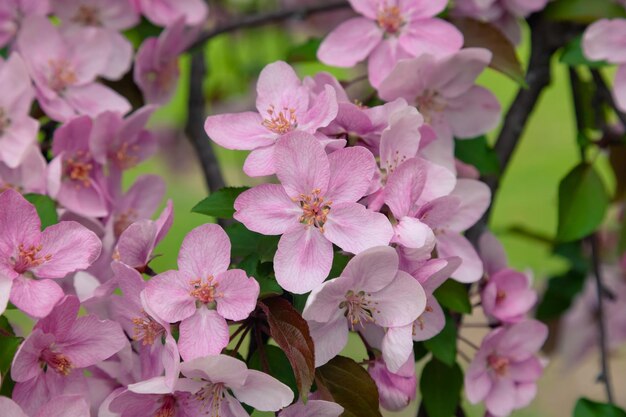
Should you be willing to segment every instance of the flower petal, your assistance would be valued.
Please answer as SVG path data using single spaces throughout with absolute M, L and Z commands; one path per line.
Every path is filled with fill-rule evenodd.
M 234 395 L 241 401 L 260 411 L 277 411 L 287 406 L 293 401 L 294 395 L 290 388 L 276 379 L 262 372 L 254 370 L 248 370 L 245 382 L 242 387 L 231 387 Z
M 317 55 L 318 59 L 325 64 L 341 67 L 351 67 L 364 60 L 373 51 L 383 38 L 383 33 L 373 20 L 357 17 L 345 21 L 332 31 L 324 40 L 320 46 Z
M 227 270 L 230 263 L 231 243 L 227 235 L 220 225 L 213 224 L 205 224 L 194 229 L 188 233 L 182 243 L 178 258 L 178 265 L 180 270 L 188 273 L 198 278 L 205 278 L 216 275 Z
M 332 153 L 328 157 L 330 168 L 330 181 L 328 186 L 328 190 L 325 196 L 334 203 L 351 202 L 357 201 L 365 195 L 371 183 L 376 167 L 376 162 L 373 155 L 370 151 L 363 147 L 358 146 L 338 150 Z
M 161 319 L 169 323 L 175 323 L 191 316 L 196 312 L 195 300 L 190 294 L 191 287 L 190 282 L 194 277 L 185 274 L 177 271 L 167 271 L 156 276 L 149 280 L 144 291 L 146 301 L 150 308 Z
M 388 369 L 393 373 L 397 373 L 410 357 L 413 352 L 413 339 L 412 332 L 413 324 L 408 324 L 410 325 L 389 328 L 386 332 L 382 342 L 382 348 L 383 358 Z
M 389 221 L 385 215 L 375 212 L 369 210 L 362 205 L 357 203 L 342 203 L 333 205 L 324 226 L 324 235 L 332 242 L 344 250 L 353 253 L 357 254 L 367 249 L 377 246 L 383 246 L 388 245 L 393 235 L 393 229 Z
M 374 292 L 379 291 L 390 284 L 394 279 L 397 273 L 399 264 L 399 259 L 396 252 L 393 248 L 382 245 L 367 250 L 351 259 L 342 273 L 341 277 L 349 278 L 353 283 L 354 289 L 365 290 L 368 292 Z
M 225 319 L 214 310 L 210 310 L 204 307 L 199 307 L 192 316 L 183 320 L 180 325 L 180 337 L 178 341 L 179 352 L 183 360 L 188 361 L 205 356 L 220 354 L 223 349 L 228 345 L 229 337 L 228 326 Z
M 223 317 L 229 320 L 242 320 L 248 317 L 255 308 L 260 289 L 258 282 L 253 278 L 248 278 L 246 272 L 242 270 L 237 269 L 227 271 L 216 276 L 215 281 L 220 296 L 217 300 L 217 311 Z
M 399 42 L 402 48 L 411 56 L 419 56 L 423 54 L 430 54 L 438 58 L 440 58 L 460 50 L 463 45 L 463 36 L 459 30 L 449 22 L 436 18 L 419 19 L 409 24 L 407 30 L 400 35 Z
M 262 118 L 258 113 L 252 112 L 244 112 L 246 113 L 226 114 L 209 116 L 206 120 L 204 126 L 206 132 L 209 138 L 221 146 L 228 149 L 245 150 L 250 150 L 273 144 L 275 140 L 275 135 L 262 125 Z
M 437 235 L 437 247 L 438 255 L 443 258 L 458 256 L 463 260 L 458 269 L 452 274 L 452 278 L 460 282 L 469 283 L 478 281 L 483 276 L 483 265 L 476 251 L 470 242 L 463 236 L 454 232 L 448 232 Z
M 24 312 L 34 317 L 40 318 L 48 315 L 57 303 L 63 297 L 64 293 L 60 286 L 56 282 L 47 279 L 41 280 L 26 278 L 20 275 L 13 281 L 13 285 L 11 289 L 10 300 L 14 305 Z
M 296 228 L 301 226 L 298 220 L 302 214 L 302 210 L 290 199 L 281 185 L 273 184 L 263 184 L 245 191 L 236 198 L 234 205 L 235 211 L 234 218 L 246 226 L 250 230 L 267 235 L 277 235 L 286 233 Z
M 386 287 L 376 293 L 372 293 L 370 298 L 375 303 L 375 308 L 372 312 L 376 324 L 386 327 L 399 327 L 411 324 L 424 312 L 426 305 L 426 295 L 422 287 L 415 279 L 405 272 L 399 271 L 393 281 Z

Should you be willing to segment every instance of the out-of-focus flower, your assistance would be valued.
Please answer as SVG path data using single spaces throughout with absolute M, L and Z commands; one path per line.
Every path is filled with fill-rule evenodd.
M 84 417 L 89 415 L 89 406 L 86 400 L 82 396 L 74 395 L 61 395 L 53 398 L 47 403 L 42 406 L 34 413 L 29 415 L 24 412 L 20 406 L 10 399 L 5 397 L 0 397 L 0 407 L 6 417 Z
M 50 11 L 50 7 L 49 0 L 3 0 L 0 4 L 0 48 L 4 47 L 15 39 L 23 20 L 32 15 L 39 16 L 46 16 Z
M 145 16 L 153 23 L 160 26 L 171 26 L 178 20 L 182 18 L 183 22 L 187 25 L 193 26 L 201 24 L 207 19 L 208 13 L 208 7 L 205 1 L 201 0 L 126 0 L 133 3 L 137 11 L 141 12 Z
M 37 147 L 31 147 L 20 164 L 16 167 L 12 168 L 7 165 L 3 162 L 0 162 L 0 192 L 12 188 L 22 193 L 34 193 L 45 194 L 46 190 L 46 171 L 47 165 L 45 160 L 40 151 Z
M 344 409 L 342 406 L 332 402 L 320 400 L 313 400 L 309 399 L 306 404 L 300 401 L 280 411 L 278 415 L 280 417 L 338 417 L 343 413 Z
M 412 351 L 410 357 L 400 369 L 395 373 L 390 371 L 382 358 L 378 358 L 368 366 L 368 372 L 376 384 L 378 390 L 380 403 L 383 408 L 392 411 L 398 411 L 407 407 L 412 400 L 416 398 L 417 384 L 417 379 L 415 371 L 415 360 Z

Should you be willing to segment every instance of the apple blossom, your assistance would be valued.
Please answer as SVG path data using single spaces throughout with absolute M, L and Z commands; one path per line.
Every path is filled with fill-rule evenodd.
M 139 11 L 155 24 L 161 26 L 171 26 L 178 20 L 182 18 L 185 24 L 190 25 L 197 25 L 202 23 L 206 20 L 208 13 L 208 8 L 205 2 L 201 0 L 126 0 L 131 2 L 135 7 L 135 9 Z

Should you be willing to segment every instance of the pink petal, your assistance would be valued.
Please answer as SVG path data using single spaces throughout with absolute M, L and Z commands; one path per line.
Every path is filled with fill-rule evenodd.
M 274 152 L 275 146 L 273 145 L 257 148 L 251 151 L 244 163 L 243 170 L 245 174 L 251 177 L 258 177 L 272 175 L 276 173 L 276 170 L 274 162 Z
M 201 379 L 217 383 L 221 382 L 230 387 L 243 385 L 247 376 L 247 369 L 246 364 L 242 361 L 227 355 L 221 355 L 204 357 L 185 362 L 181 364 L 181 372 L 185 377 L 195 379 Z
M 364 60 L 379 44 L 383 38 L 383 32 L 372 20 L 358 17 L 345 21 L 336 28 L 327 36 L 319 47 L 317 55 L 319 60 L 326 64 L 341 67 L 351 67 Z
M 369 293 L 379 291 L 390 284 L 394 279 L 398 271 L 399 261 L 397 253 L 393 248 L 382 245 L 368 249 L 351 259 L 342 273 L 341 277 L 350 278 L 353 287 L 366 289 Z
M 207 117 L 204 127 L 209 138 L 221 146 L 228 149 L 249 150 L 273 144 L 275 140 L 273 133 L 262 125 L 262 118 L 258 113 L 252 112 L 246 112 L 244 113 L 215 115 Z
M 338 417 L 343 413 L 344 408 L 337 404 L 332 402 L 319 400 L 308 400 L 305 406 L 302 402 L 298 402 L 286 408 L 280 412 L 280 417 Z
M 143 267 L 150 261 L 150 257 L 156 244 L 155 239 L 157 231 L 157 227 L 155 223 L 149 220 L 143 220 L 134 223 L 127 227 L 119 238 L 116 248 L 116 252 L 119 256 L 119 261 L 133 268 L 139 268 Z
M 55 282 L 47 279 L 43 280 L 30 279 L 20 275 L 13 282 L 10 295 L 10 301 L 17 307 L 24 312 L 34 317 L 42 318 L 48 315 L 56 304 L 64 295 L 62 288 Z
M 369 187 L 376 168 L 376 162 L 371 152 L 363 147 L 354 147 L 341 149 L 332 153 L 328 157 L 330 168 L 330 181 L 328 186 L 328 190 L 325 196 L 334 203 L 351 202 L 355 202 L 365 195 Z
M 27 381 L 35 378 L 42 373 L 40 362 L 40 358 L 43 350 L 49 347 L 55 340 L 54 335 L 50 334 L 46 334 L 40 329 L 35 328 L 33 331 L 20 346 L 13 359 L 11 366 L 11 378 L 18 383 Z
M 515 386 L 513 380 L 502 378 L 498 378 L 495 382 L 485 400 L 486 407 L 489 412 L 497 416 L 507 416 L 514 410 Z
M 326 238 L 344 250 L 353 253 L 357 254 L 367 249 L 377 246 L 383 246 L 388 245 L 393 235 L 393 229 L 386 216 L 380 213 L 374 212 L 369 210 L 362 205 L 357 203 L 340 203 L 342 204 L 333 205 L 324 226 L 324 234 Z
M 508 374 L 515 382 L 525 382 L 525 383 L 537 381 L 541 376 L 544 368 L 539 358 L 535 357 L 531 357 L 523 361 L 510 364 L 508 368 Z
M 190 294 L 191 287 L 190 281 L 196 279 L 194 275 L 189 275 L 176 271 L 167 271 L 152 278 L 148 283 L 145 290 L 146 302 L 158 317 L 169 323 L 174 323 L 192 316 L 196 311 L 195 300 Z
M 333 256 L 332 243 L 316 228 L 303 226 L 283 235 L 278 243 L 278 249 L 274 258 L 274 265 L 276 278 L 281 287 L 288 291 L 298 294 L 302 294 L 310 291 L 322 283 L 327 276 L 331 268 Z
M 384 192 L 385 202 L 389 207 L 396 218 L 399 219 L 408 216 L 413 216 L 417 214 L 417 205 L 426 182 L 427 174 L 426 166 L 421 159 L 415 158 L 411 158 L 402 164 L 389 175 Z
M 79 270 L 87 269 L 100 255 L 102 244 L 97 235 L 79 223 L 72 221 L 63 221 L 45 229 L 41 236 L 41 256 L 44 257 L 50 256 L 50 259 L 39 266 L 32 269 L 38 277 L 45 278 L 61 278 L 70 273 Z
M 12 189 L 9 189 L 0 194 L 0 249 L 5 253 L 12 253 L 22 243 L 25 247 L 38 244 L 41 224 L 38 215 L 34 206 L 28 202 L 16 191 Z
M 319 188 L 321 195 L 324 195 L 328 187 L 330 176 L 329 160 L 322 146 L 316 138 L 309 134 L 295 131 L 282 137 L 277 143 L 274 154 L 276 173 L 288 195 L 293 198 L 299 198 L 301 194 L 308 195 Z
M 622 65 L 619 66 L 615 75 L 613 90 L 613 95 L 615 99 L 617 105 L 622 111 L 626 111 L 626 66 Z
M 128 113 L 132 108 L 128 100 L 110 88 L 98 83 L 94 83 L 86 84 L 81 86 L 69 87 L 64 97 L 71 106 L 82 114 L 85 114 L 94 117 L 107 110 L 114 111 L 124 114 Z
M 373 314 L 376 324 L 386 327 L 399 327 L 411 324 L 423 313 L 426 306 L 426 296 L 424 291 L 420 284 L 415 279 L 405 272 L 399 271 L 394 279 L 388 286 L 377 292 L 372 294 L 370 298 L 377 303 L 376 310 Z
M 284 107 L 292 108 L 297 107 L 293 110 L 305 110 L 308 103 L 308 99 L 303 88 L 300 80 L 292 67 L 284 61 L 277 61 L 266 66 L 261 72 L 258 79 L 256 88 L 257 94 L 256 108 L 263 114 L 272 104 L 279 111 Z
M 392 71 L 380 84 L 378 88 L 379 96 L 383 99 L 389 101 L 395 100 L 399 98 L 403 98 L 409 102 L 413 102 L 418 97 L 422 95 L 432 84 L 430 80 L 433 76 L 436 64 L 435 58 L 431 55 L 427 54 L 417 58 L 400 60 L 395 66 Z
M 68 357 L 74 367 L 79 368 L 84 368 L 93 365 L 110 357 L 121 350 L 128 341 L 121 327 L 118 323 L 108 320 L 100 320 L 94 315 L 78 317 L 69 333 L 61 339 L 57 339 L 57 343 L 61 348 L 62 352 Z
M 491 192 L 488 186 L 484 183 L 476 180 L 466 179 L 459 179 L 456 186 L 451 195 L 459 198 L 461 203 L 453 218 L 448 223 L 449 229 L 460 232 L 467 230 L 479 220 L 488 208 L 491 202 Z
M 447 5 L 447 0 L 401 0 L 400 3 L 403 9 L 409 12 L 413 18 L 423 18 L 435 16 L 442 12 Z
M 345 299 L 346 292 L 355 287 L 355 281 L 346 276 L 345 278 L 337 278 L 326 281 L 312 290 L 307 299 L 306 305 L 302 313 L 302 317 L 309 321 L 315 321 L 319 323 L 325 323 L 329 321 L 335 316 L 340 305 Z
M 407 105 L 405 110 L 396 112 L 392 116 L 389 127 L 382 132 L 380 143 L 380 156 L 381 168 L 385 169 L 390 173 L 408 159 L 416 156 L 419 148 L 421 139 L 420 128 L 424 123 L 423 116 L 418 112 L 416 108 Z
M 402 217 L 394 228 L 395 234 L 392 241 L 408 248 L 417 249 L 428 247 L 434 247 L 436 240 L 432 229 L 427 225 L 412 217 Z
M 411 356 L 413 352 L 413 324 L 408 324 L 410 325 L 389 328 L 385 334 L 382 343 L 382 347 L 383 357 L 388 369 L 393 373 L 397 373 Z
M 178 258 L 178 265 L 180 270 L 185 272 L 198 278 L 205 278 L 216 275 L 227 270 L 230 263 L 231 244 L 227 234 L 219 225 L 211 224 L 205 224 L 194 229 L 188 233 L 182 243 Z
M 501 107 L 497 99 L 492 92 L 483 87 L 477 86 L 473 86 L 469 91 L 449 102 L 445 112 L 445 116 L 452 129 L 454 136 L 458 138 L 472 138 L 488 132 L 495 128 L 499 123 L 501 111 Z
M 228 270 L 216 276 L 215 280 L 220 296 L 217 301 L 217 310 L 220 315 L 226 319 L 235 321 L 242 320 L 248 317 L 255 308 L 260 289 L 258 282 L 253 278 L 248 278 L 247 274 L 242 270 Z
M 413 340 L 417 341 L 421 341 L 430 339 L 441 332 L 445 326 L 445 317 L 442 309 L 438 302 L 432 295 L 427 295 L 427 305 L 425 310 L 413 324 Z
M 349 0 L 351 7 L 357 12 L 373 20 L 377 18 L 377 15 L 379 11 L 379 0 Z
M 254 370 L 248 370 L 246 379 L 244 385 L 240 387 L 232 387 L 233 393 L 238 400 L 247 404 L 260 411 L 277 411 L 287 406 L 293 401 L 294 395 L 292 391 L 289 387 L 272 377 L 262 372 Z
M 446 98 L 452 98 L 460 96 L 470 90 L 478 77 L 489 64 L 492 58 L 492 54 L 489 50 L 481 48 L 466 48 L 438 62 L 436 68 L 432 75 L 433 90 L 435 90 Z
M 9 297 L 11 290 L 13 279 L 7 276 L 2 272 L 0 272 L 0 315 L 4 314 L 9 301 Z
M 183 360 L 188 361 L 209 355 L 217 355 L 227 346 L 229 339 L 229 335 L 228 326 L 225 319 L 214 310 L 210 310 L 204 307 L 199 307 L 192 316 L 183 320 L 180 325 L 180 337 L 178 341 L 179 352 Z
M 486 272 L 491 275 L 501 270 L 506 268 L 508 264 L 506 252 L 505 252 L 504 248 L 497 238 L 491 232 L 487 231 L 481 235 L 479 242 L 479 250 L 480 256 L 483 261 L 484 267 Z
M 340 310 L 337 310 L 336 316 L 326 323 L 320 323 L 313 321 L 308 322 L 310 333 L 315 345 L 315 366 L 319 367 L 325 364 L 340 353 L 347 344 L 349 335 L 348 322 Z
M 515 405 L 515 409 L 528 407 L 537 394 L 537 383 L 522 383 L 516 385 Z
M 2 409 L 5 414 L 5 417 L 28 417 L 20 407 L 12 400 L 6 397 L 0 397 L 0 409 Z
M 323 92 L 316 97 L 313 105 L 298 121 L 298 129 L 311 133 L 315 133 L 319 129 L 327 126 L 336 118 L 338 111 L 338 106 L 336 93 L 332 86 L 326 85 Z
M 369 58 L 368 65 L 368 74 L 370 83 L 377 89 L 382 83 L 391 73 L 397 63 L 403 59 L 409 58 L 412 56 L 400 48 L 396 38 L 388 38 L 379 43 L 377 47 L 372 52 Z
M 463 45 L 463 35 L 455 26 L 450 23 L 440 19 L 434 18 L 415 20 L 409 24 L 407 30 L 400 35 L 399 42 L 402 48 L 411 56 L 418 56 L 424 54 L 430 54 L 438 58 L 442 57 L 460 50 Z
M 601 19 L 590 25 L 584 33 L 582 43 L 584 53 L 590 60 L 607 60 L 610 62 L 620 64 L 626 62 L 626 53 L 624 53 L 624 47 L 626 44 L 626 22 L 622 19 Z
M 45 333 L 49 333 L 61 338 L 66 336 L 70 331 L 74 324 L 80 308 L 80 303 L 76 296 L 65 296 L 55 307 L 50 314 L 36 323 L 35 328 L 40 329 Z
M 457 256 L 462 259 L 462 263 L 452 276 L 457 281 L 465 283 L 477 282 L 483 276 L 483 265 L 478 255 L 470 242 L 463 236 L 457 233 L 451 232 L 437 235 L 437 247 L 438 255 L 443 258 Z
M 299 219 L 302 214 L 302 210 L 290 199 L 281 185 L 273 184 L 262 184 L 244 192 L 235 200 L 234 207 L 236 211 L 234 218 L 246 226 L 250 230 L 267 235 L 277 235 L 286 233 L 300 227 Z
M 535 320 L 530 319 L 525 321 L 515 324 L 508 328 L 498 345 L 498 349 L 503 352 L 509 357 L 519 361 L 524 360 L 536 353 L 546 341 L 548 334 L 547 325 Z
M 477 374 L 466 373 L 465 378 L 465 391 L 468 401 L 472 404 L 476 404 L 484 400 L 492 389 L 493 382 L 485 370 Z

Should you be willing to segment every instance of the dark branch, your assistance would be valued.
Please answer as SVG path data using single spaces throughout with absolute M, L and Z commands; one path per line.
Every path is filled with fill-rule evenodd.
M 190 71 L 188 106 L 188 117 L 185 129 L 185 133 L 191 142 L 195 150 L 202 168 L 206 184 L 210 192 L 214 192 L 219 189 L 224 187 L 224 181 L 220 170 L 219 165 L 210 141 L 204 130 L 204 126 L 205 114 L 204 113 L 205 105 L 203 93 L 203 82 L 206 72 L 206 68 L 203 51 L 195 51 L 192 56 Z
M 293 18 L 303 19 L 314 14 L 332 11 L 349 7 L 349 3 L 345 0 L 339 0 L 330 2 L 308 6 L 302 6 L 261 14 L 242 17 L 241 19 L 221 25 L 203 33 L 199 37 L 188 49 L 193 49 L 199 47 L 209 40 L 219 35 L 230 32 L 236 31 L 241 29 L 257 27 Z
M 592 252 L 592 264 L 597 292 L 597 300 L 598 304 L 597 309 L 598 327 L 599 331 L 598 334 L 600 349 L 600 357 L 601 373 L 598 379 L 604 384 L 608 402 L 612 404 L 614 403 L 613 391 L 610 377 L 609 356 L 607 341 L 606 327 L 604 311 L 604 304 L 605 294 L 602 273 L 600 265 L 600 259 L 598 238 L 596 233 L 589 238 Z
M 613 96 L 604 79 L 600 72 L 596 69 L 592 69 L 591 72 L 594 82 L 596 86 L 597 92 L 603 100 L 605 102 L 612 108 L 618 117 L 622 125 L 626 126 L 626 114 L 624 113 L 618 108 Z

